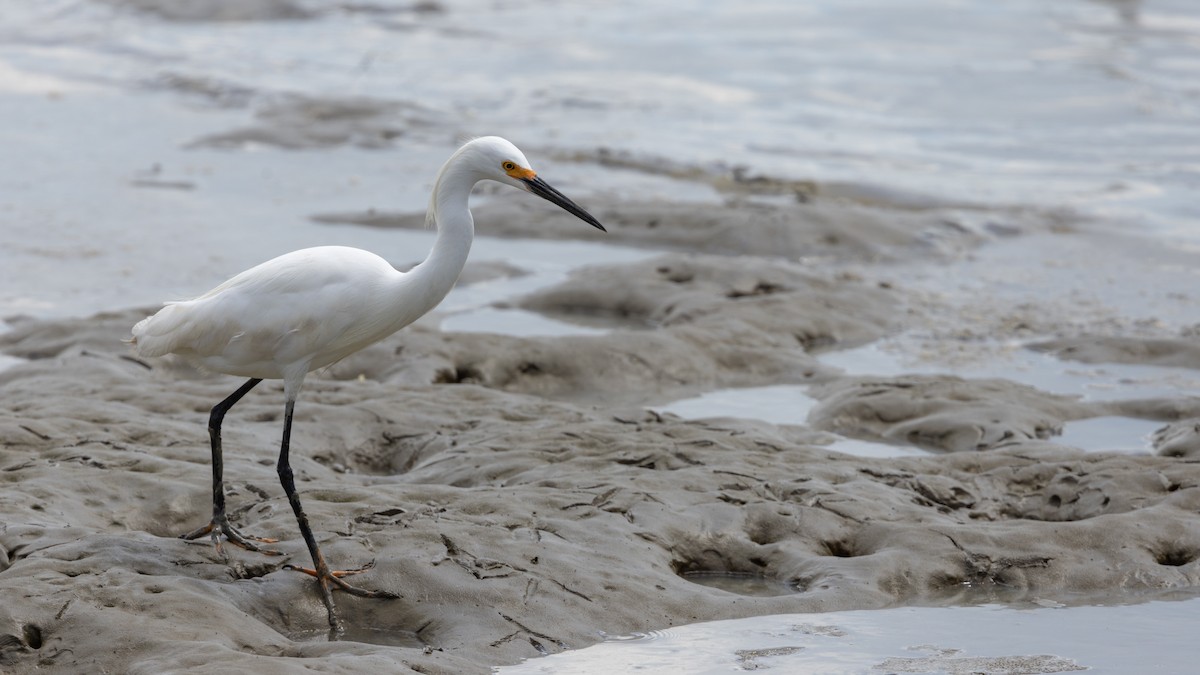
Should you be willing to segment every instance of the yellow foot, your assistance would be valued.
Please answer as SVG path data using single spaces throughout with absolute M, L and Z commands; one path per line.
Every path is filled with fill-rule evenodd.
M 323 564 L 317 569 L 308 568 L 287 564 L 282 568 L 304 573 L 317 579 L 319 583 L 322 597 L 327 609 L 330 626 L 333 630 L 333 634 L 338 635 L 344 631 L 334 605 L 331 590 L 335 588 L 359 597 L 379 599 L 399 599 L 400 595 L 391 591 L 377 590 L 368 590 L 349 584 L 342 577 L 358 574 L 373 568 L 374 560 L 359 568 L 348 570 L 330 570 Z
M 336 587 L 351 594 L 362 597 L 392 599 L 402 597 L 395 593 L 381 590 L 372 591 L 356 587 L 342 580 L 343 577 L 359 574 L 373 568 L 376 562 L 372 561 L 358 568 L 347 570 L 326 570 L 326 575 L 322 575 L 318 570 L 288 564 L 282 565 L 283 569 L 301 572 L 319 580 L 326 579 Z

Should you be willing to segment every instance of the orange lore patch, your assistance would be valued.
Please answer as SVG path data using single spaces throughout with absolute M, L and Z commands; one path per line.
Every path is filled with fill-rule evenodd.
M 538 175 L 533 170 L 518 166 L 514 168 L 506 171 L 507 175 L 513 178 L 521 180 L 533 180 Z

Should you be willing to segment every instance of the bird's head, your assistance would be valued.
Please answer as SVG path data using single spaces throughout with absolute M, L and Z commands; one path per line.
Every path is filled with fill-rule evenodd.
M 598 229 L 607 231 L 601 223 L 581 207 L 544 181 L 530 166 L 529 162 L 524 155 L 515 145 L 503 138 L 491 136 L 471 140 L 461 151 L 464 155 L 469 154 L 472 167 L 481 178 L 497 181 L 536 195 L 553 203 Z

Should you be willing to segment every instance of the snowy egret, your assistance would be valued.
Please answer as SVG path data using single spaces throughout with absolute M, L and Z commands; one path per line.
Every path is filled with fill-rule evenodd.
M 357 588 L 340 578 L 366 569 L 334 571 L 325 562 L 297 495 L 288 457 L 294 405 L 307 373 L 333 363 L 397 331 L 435 308 L 453 287 L 465 264 L 475 231 L 467 200 L 475 183 L 491 179 L 529 192 L 557 205 L 600 230 L 606 229 L 592 216 L 537 176 L 520 150 L 503 138 L 483 137 L 468 142 L 453 154 L 438 173 L 426 218 L 437 229 L 434 245 L 424 261 L 406 273 L 399 272 L 381 257 L 360 249 L 332 246 L 303 249 L 277 257 L 241 273 L 196 299 L 167 303 L 163 309 L 133 326 L 131 342 L 140 356 L 152 357 L 175 353 L 210 371 L 251 378 L 211 410 L 209 425 L 213 474 L 213 515 L 209 524 L 181 536 L 189 540 L 209 535 L 222 556 L 221 535 L 234 544 L 250 550 L 278 554 L 253 543 L 275 541 L 241 534 L 226 517 L 222 472 L 221 423 L 226 412 L 263 379 L 283 379 L 285 397 L 284 423 L 277 472 L 314 563 L 314 569 L 297 568 L 317 578 L 331 627 L 341 630 L 331 592 L 335 587 L 357 596 L 393 599 L 394 593 Z

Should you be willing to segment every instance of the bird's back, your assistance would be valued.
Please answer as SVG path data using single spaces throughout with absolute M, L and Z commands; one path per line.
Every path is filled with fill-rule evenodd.
M 387 305 L 390 287 L 403 276 L 377 255 L 350 247 L 320 247 L 291 252 L 249 269 L 195 299 L 169 303 L 163 309 L 133 326 L 133 342 L 140 356 L 151 357 L 175 353 L 186 357 L 208 370 L 247 377 L 280 378 L 298 366 L 316 369 L 389 334 Z

